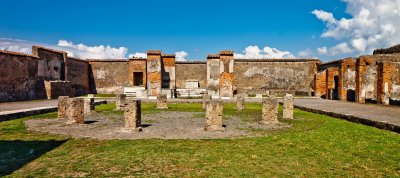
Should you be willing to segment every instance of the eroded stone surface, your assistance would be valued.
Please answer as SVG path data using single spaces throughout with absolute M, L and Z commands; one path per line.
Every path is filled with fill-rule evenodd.
M 278 104 L 279 104 L 277 99 L 273 97 L 269 97 L 271 98 L 264 98 L 262 101 L 262 119 L 261 123 L 264 124 L 277 124 L 279 123 L 278 116 Z
M 125 108 L 126 100 L 126 95 L 124 94 L 117 94 L 116 97 L 116 110 L 123 110 L 124 106 Z
M 67 101 L 67 107 L 66 111 L 67 119 L 67 124 L 75 124 L 73 123 L 83 124 L 84 122 L 84 100 L 80 98 L 68 98 Z
M 59 119 L 63 119 L 67 118 L 66 112 L 67 106 L 67 98 L 68 100 L 69 96 L 61 96 L 59 97 L 58 98 L 58 117 Z
M 221 100 L 214 100 L 212 101 L 208 101 L 206 105 L 206 120 L 204 129 L 207 131 L 225 131 L 225 127 L 224 129 L 222 122 L 223 116 L 223 104 Z
M 243 95 L 238 95 L 237 97 L 237 101 L 236 106 L 237 104 L 237 110 L 240 111 L 244 109 L 245 107 L 245 99 Z
M 208 94 L 204 94 L 203 97 L 203 101 L 202 105 L 203 103 L 202 108 L 205 109 L 206 109 L 207 102 L 212 100 L 212 99 L 211 95 Z
M 158 94 L 157 97 L 157 108 L 160 109 L 166 109 L 168 108 L 167 103 L 167 95 L 165 94 Z
M 93 111 L 95 110 L 94 103 L 94 98 L 84 98 L 84 114 L 89 114 Z
M 131 101 L 126 105 L 125 110 L 124 116 L 125 118 L 125 130 L 141 131 L 141 100 L 134 100 L 132 101 Z
M 294 99 L 293 95 L 289 94 L 288 93 L 285 97 L 284 95 L 283 106 L 283 118 L 289 119 L 293 119 L 293 109 Z

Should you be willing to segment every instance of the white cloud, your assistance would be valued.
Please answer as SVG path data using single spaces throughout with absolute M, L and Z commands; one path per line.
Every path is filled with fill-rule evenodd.
M 235 53 L 234 56 L 236 58 L 259 58 L 294 58 L 294 55 L 291 53 L 287 51 L 281 51 L 275 48 L 272 48 L 267 46 L 262 49 L 262 50 L 257 46 L 249 46 L 242 52 L 245 54 L 239 54 Z
M 66 48 L 65 49 L 69 54 L 71 56 L 82 58 L 89 58 L 106 59 L 121 58 L 125 58 L 126 55 L 128 51 L 127 47 L 123 47 L 115 48 L 108 45 L 106 46 L 102 45 L 96 46 L 88 46 L 84 44 L 80 43 L 81 44 L 75 44 L 70 41 L 63 40 L 59 40 L 58 45 L 58 46 L 62 47 Z
M 304 50 L 299 52 L 298 55 L 301 57 L 310 57 L 312 54 L 313 53 L 311 49 L 307 48 L 309 49 Z
M 145 53 L 143 53 L 137 52 L 133 54 L 129 54 L 129 58 L 134 58 L 132 57 L 139 58 L 147 58 L 147 54 Z
M 175 53 L 176 57 L 176 61 L 186 61 L 186 57 L 188 56 L 188 53 L 184 51 L 180 51 Z
M 336 19 L 332 13 L 321 10 L 315 10 L 312 12 L 315 16 L 326 24 L 326 31 L 320 36 L 327 38 L 335 38 L 340 44 L 330 48 L 325 52 L 323 47 L 318 50 L 321 54 L 328 54 L 332 55 L 348 53 L 371 53 L 374 49 L 388 47 L 400 43 L 400 0 L 376 0 L 372 1 L 358 0 L 341 0 L 348 4 L 346 11 L 352 18 L 346 18 Z
M 323 46 L 325 47 L 317 48 L 317 50 L 319 54 L 323 54 L 324 55 L 328 53 L 328 51 L 327 47 Z
M 10 51 L 21 52 L 30 54 L 31 52 L 32 45 L 34 45 L 34 43 L 29 41 L 16 39 L 2 38 L 0 38 L 0 50 L 6 50 Z

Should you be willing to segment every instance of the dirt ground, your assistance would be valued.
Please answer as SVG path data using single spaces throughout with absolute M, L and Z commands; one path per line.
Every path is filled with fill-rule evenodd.
M 141 132 L 127 131 L 124 128 L 124 118 L 123 114 L 114 114 L 93 113 L 85 118 L 85 124 L 79 124 L 67 125 L 66 120 L 60 119 L 35 119 L 26 121 L 26 125 L 29 130 L 69 136 L 76 138 L 114 139 L 148 139 L 152 138 L 167 139 L 211 139 L 222 138 L 245 137 L 251 137 L 258 136 L 254 130 L 268 130 L 285 128 L 290 126 L 285 124 L 273 125 L 263 125 L 256 122 L 244 122 L 239 118 L 234 116 L 230 117 L 225 117 L 223 122 L 225 127 L 225 132 L 210 132 L 204 131 L 205 118 L 204 113 L 198 112 L 161 112 L 153 114 L 142 115 L 142 126 L 143 130 Z

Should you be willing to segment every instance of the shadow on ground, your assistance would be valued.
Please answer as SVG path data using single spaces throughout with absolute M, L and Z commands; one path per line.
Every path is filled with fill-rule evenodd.
M 55 140 L 43 141 L 23 141 L 19 140 L 9 141 L 4 141 L 0 140 L 0 177 L 10 174 L 15 171 L 49 151 L 53 150 L 61 145 L 66 142 L 66 140 L 60 141 Z

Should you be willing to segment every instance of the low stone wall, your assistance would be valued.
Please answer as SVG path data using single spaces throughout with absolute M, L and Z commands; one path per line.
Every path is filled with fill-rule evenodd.
M 70 83 L 71 82 L 65 81 L 45 81 L 45 85 L 47 97 L 47 99 L 56 99 L 60 96 L 68 96 L 73 97 L 75 92 Z

